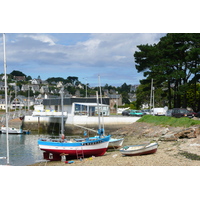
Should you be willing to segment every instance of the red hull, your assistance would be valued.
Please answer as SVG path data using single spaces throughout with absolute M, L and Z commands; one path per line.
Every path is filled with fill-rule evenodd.
M 143 155 L 152 154 L 156 152 L 157 150 L 157 148 L 155 149 L 144 152 L 138 153 L 133 154 L 135 153 L 131 154 L 125 154 L 123 155 L 130 156 L 136 156 Z
M 67 160 L 72 159 L 77 159 L 77 152 L 80 158 L 80 155 L 82 155 L 82 152 L 79 150 L 78 152 L 73 150 L 63 150 L 57 151 L 59 150 L 55 150 L 49 149 L 51 150 L 45 149 L 40 149 L 44 151 L 45 151 L 44 154 L 44 159 L 50 160 L 53 161 L 57 161 L 61 160 L 61 154 L 66 154 L 66 158 Z M 105 149 L 89 150 L 84 150 L 83 152 L 84 158 L 87 157 L 95 156 L 95 157 L 99 156 L 103 156 L 105 153 L 107 149 L 108 148 L 103 148 Z

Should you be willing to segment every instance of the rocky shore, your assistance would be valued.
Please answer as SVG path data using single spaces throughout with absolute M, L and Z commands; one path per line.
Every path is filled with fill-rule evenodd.
M 100 157 L 96 157 L 86 158 L 82 160 L 72 160 L 75 162 L 69 165 L 62 161 L 56 162 L 55 161 L 49 162 L 43 162 L 34 164 L 33 166 L 200 166 L 200 127 L 197 126 L 188 128 L 178 127 L 168 127 L 156 126 L 152 124 L 137 122 L 132 124 L 124 127 L 110 134 L 114 135 L 120 135 L 124 137 L 124 141 L 123 146 L 143 143 L 153 141 L 153 140 L 157 141 L 159 145 L 156 153 L 147 155 L 139 156 L 124 156 L 117 150 L 108 150 L 105 155 Z

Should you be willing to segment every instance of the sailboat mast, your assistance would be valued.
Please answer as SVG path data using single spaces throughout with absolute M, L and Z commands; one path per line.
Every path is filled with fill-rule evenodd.
M 64 89 L 62 86 L 61 91 L 61 109 L 62 113 L 61 124 L 61 134 L 64 134 L 64 122 L 63 109 L 63 97 Z
M 7 151 L 7 164 L 9 164 L 9 147 L 8 132 L 8 107 L 7 92 L 7 71 L 6 67 L 7 69 L 6 60 L 6 54 L 5 39 L 5 33 L 3 33 L 3 45 L 4 49 L 3 47 L 4 51 L 4 73 L 5 89 L 5 96 L 6 112 L 6 135 Z
M 101 130 L 100 116 L 99 102 L 98 93 L 98 91 L 96 91 L 97 104 L 98 114 L 98 122 L 99 130 Z
M 99 84 L 100 94 L 100 98 L 101 102 L 100 100 L 101 106 L 102 120 L 103 131 L 104 129 L 104 124 L 103 111 L 102 98 L 102 92 L 101 88 L 100 75 L 98 76 L 99 80 Z M 104 133 L 105 135 L 105 130 Z
M 153 79 L 151 79 L 151 87 L 150 100 L 150 113 L 151 115 L 152 105 L 152 99 L 153 85 Z

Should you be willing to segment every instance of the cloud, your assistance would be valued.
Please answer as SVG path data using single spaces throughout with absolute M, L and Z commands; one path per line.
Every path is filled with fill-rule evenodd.
M 25 34 L 18 36 L 21 37 L 28 38 L 26 37 L 31 38 L 33 39 L 36 40 L 46 43 L 48 43 L 51 47 L 51 45 L 55 45 L 55 41 L 54 43 L 53 38 L 47 35 L 43 34 Z
M 96 82 L 94 77 L 98 74 L 103 74 L 102 78 L 102 83 L 106 83 L 113 85 L 122 84 L 127 81 L 131 84 L 138 83 L 142 76 L 142 74 L 138 74 L 134 66 L 134 59 L 133 54 L 137 49 L 137 45 L 144 44 L 150 44 L 157 43 L 164 34 L 150 33 L 152 34 L 144 33 L 106 33 L 80 34 L 28 34 L 6 34 L 7 60 L 10 71 L 15 70 L 19 70 L 28 75 L 35 76 L 41 75 L 41 77 L 46 78 L 54 76 L 61 76 L 65 77 L 73 75 L 81 78 L 88 77 L 88 81 Z M 70 37 L 73 42 L 68 41 Z M 0 54 L 4 54 L 3 53 L 1 48 Z M 4 58 L 0 55 L 0 59 Z

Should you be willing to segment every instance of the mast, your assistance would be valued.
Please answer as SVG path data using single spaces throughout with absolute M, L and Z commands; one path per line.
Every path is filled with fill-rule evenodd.
M 63 94 L 64 90 L 63 92 L 64 88 L 62 86 L 61 91 L 61 109 L 62 113 L 61 124 L 61 134 L 64 134 L 64 122 L 63 109 Z
M 105 134 L 104 125 L 103 111 L 102 100 L 102 93 L 101 88 L 100 75 L 98 75 L 99 81 L 100 97 L 101 108 L 102 116 L 102 124 L 104 133 L 102 134 Z
M 151 79 L 151 87 L 150 100 L 150 115 L 151 113 L 151 107 L 153 107 L 153 116 L 154 114 L 154 90 L 153 83 L 153 79 Z
M 100 116 L 99 101 L 98 96 L 98 91 L 96 91 L 97 104 L 98 112 L 98 124 L 99 128 L 98 126 L 100 132 L 101 129 Z
M 150 115 L 151 113 L 152 104 L 152 100 L 153 86 L 153 79 L 151 79 L 151 87 L 150 100 Z
M 5 39 L 5 33 L 3 33 L 3 45 L 4 49 L 3 47 L 4 51 L 4 73 L 5 89 L 5 95 L 6 111 L 6 136 L 7 152 L 7 164 L 9 164 L 9 146 L 8 131 L 8 107 L 7 92 L 7 72 L 6 67 L 7 69 L 6 60 L 6 54 Z

